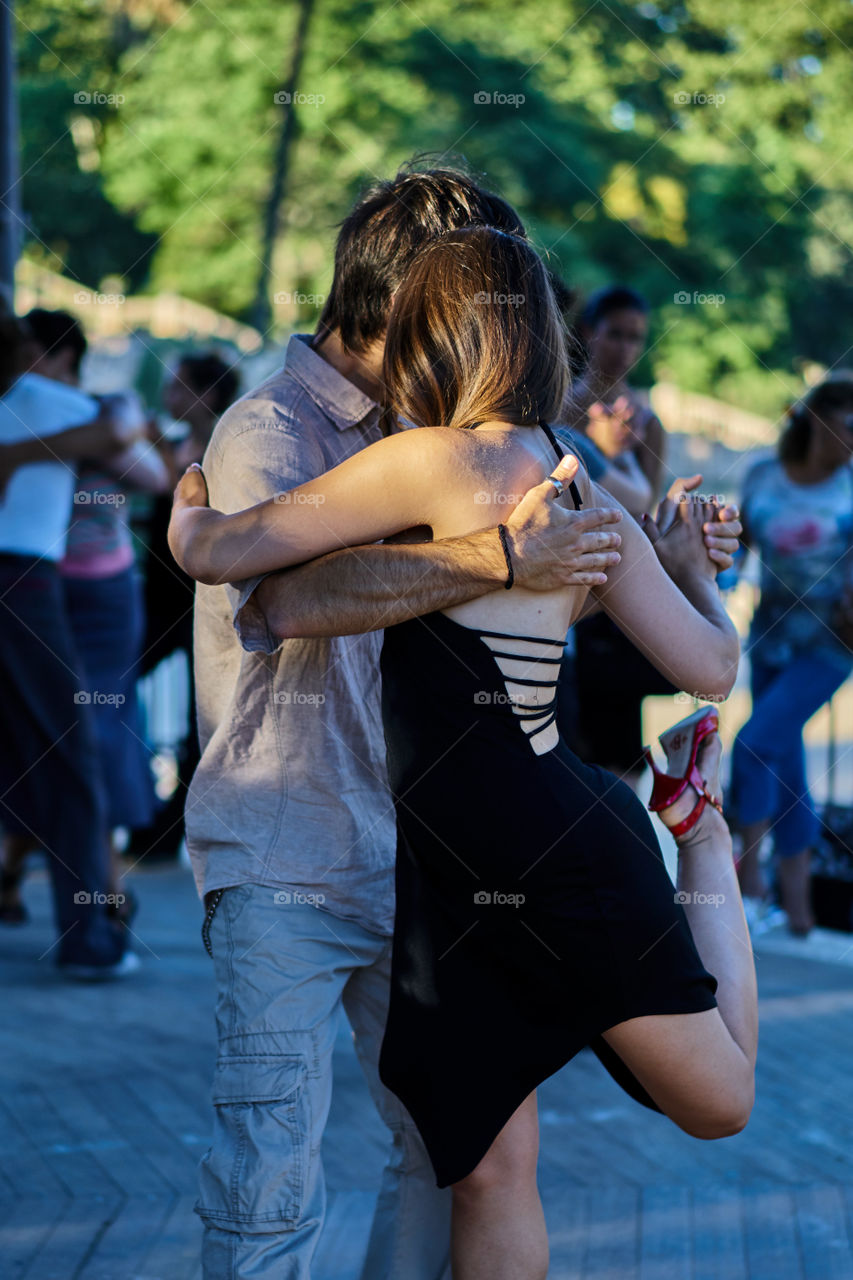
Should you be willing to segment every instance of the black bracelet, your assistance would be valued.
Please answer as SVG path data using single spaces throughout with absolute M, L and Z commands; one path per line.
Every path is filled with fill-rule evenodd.
M 514 571 L 508 543 L 506 527 L 500 523 L 497 527 L 501 544 L 504 554 L 508 571 L 507 579 L 504 585 L 506 589 L 511 589 L 514 582 Z

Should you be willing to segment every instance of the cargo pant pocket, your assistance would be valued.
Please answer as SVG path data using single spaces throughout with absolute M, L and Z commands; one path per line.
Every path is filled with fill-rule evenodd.
M 245 1232 L 267 1232 L 295 1227 L 303 1212 L 310 1131 L 310 1104 L 306 1087 L 306 1061 L 300 1054 L 282 1056 L 221 1058 L 216 1066 L 212 1099 L 215 1113 L 213 1143 L 200 1166 L 200 1198 L 195 1210 L 212 1225 Z

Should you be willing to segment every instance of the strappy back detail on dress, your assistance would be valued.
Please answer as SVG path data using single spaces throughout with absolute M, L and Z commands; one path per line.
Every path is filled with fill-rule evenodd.
M 529 739 L 545 731 L 556 720 L 557 698 L 556 690 L 565 639 L 525 636 L 517 634 L 483 630 L 475 630 L 495 658 L 514 662 L 527 663 L 529 669 L 543 663 L 558 668 L 552 677 L 530 678 L 509 675 L 500 662 L 496 662 L 506 685 L 516 685 L 521 687 L 548 688 L 554 690 L 547 702 L 535 705 L 519 704 L 507 690 L 513 714 L 524 722 L 543 721 L 535 727 L 522 726 Z M 501 640 L 551 646 L 558 651 L 556 656 L 536 656 L 494 648 L 486 642 L 490 639 Z M 562 460 L 564 452 L 548 423 L 539 422 L 554 450 L 558 461 Z M 573 480 L 568 487 L 576 509 L 582 509 L 582 498 Z M 475 429 L 480 423 L 473 423 L 469 429 Z
M 538 702 L 534 705 L 519 703 L 507 689 L 507 696 L 514 716 L 524 722 L 543 721 L 534 727 L 523 726 L 525 732 L 530 739 L 546 730 L 556 720 L 557 698 L 556 690 L 565 641 L 541 637 L 528 637 L 517 634 L 478 630 L 476 633 L 490 651 L 503 678 L 505 685 L 549 689 L 554 691 L 546 702 Z M 523 642 L 551 647 L 556 651 L 555 656 L 537 656 L 493 648 L 488 642 L 490 638 L 518 643 Z M 552 675 L 543 675 L 533 678 L 511 675 L 498 659 L 526 664 L 524 670 L 529 670 L 546 663 L 555 669 Z

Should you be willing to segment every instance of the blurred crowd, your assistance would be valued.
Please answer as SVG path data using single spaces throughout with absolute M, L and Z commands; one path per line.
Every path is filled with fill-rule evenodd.
M 172 487 L 188 464 L 201 461 L 215 423 L 240 392 L 235 369 L 216 352 L 187 351 L 170 370 L 155 412 L 132 391 L 94 396 L 79 389 L 87 342 L 79 322 L 65 312 L 37 309 L 22 317 L 0 316 L 0 669 L 4 690 L 0 706 L 0 822 L 4 836 L 0 897 L 0 923 L 19 924 L 28 918 L 20 889 L 32 851 L 48 850 L 57 925 L 56 961 L 70 976 L 83 978 L 130 971 L 136 962 L 127 940 L 136 905 L 119 862 L 177 858 L 183 835 L 183 802 L 199 754 L 191 690 L 183 738 L 176 744 L 175 790 L 165 800 L 155 794 L 151 743 L 140 707 L 136 683 L 178 651 L 186 654 L 191 679 L 193 585 L 173 562 L 166 541 Z M 781 908 L 792 931 L 806 935 L 814 923 L 810 899 L 810 861 L 821 821 L 808 789 L 803 727 L 853 669 L 853 375 L 835 373 L 813 387 L 785 415 L 777 447 L 755 458 L 741 492 L 744 544 L 758 556 L 760 593 L 747 645 L 754 705 L 734 744 L 727 811 L 741 833 L 740 879 L 751 923 Z M 619 284 L 600 289 L 580 305 L 556 279 L 553 287 L 572 327 L 575 368 L 564 424 L 589 473 L 641 521 L 663 495 L 667 433 L 645 397 L 630 381 L 646 345 L 650 308 L 640 293 Z M 635 782 L 643 768 L 641 708 L 646 695 L 677 693 L 604 614 L 580 621 L 568 638 L 561 679 L 561 724 L 572 728 L 577 754 Z
M 36 308 L 23 317 L 3 316 L 0 417 L 0 573 L 3 612 L 0 628 L 0 669 L 3 675 L 0 821 L 4 835 L 0 922 L 24 924 L 28 915 L 20 892 L 29 853 L 48 850 L 58 928 L 57 962 L 70 976 L 93 977 L 135 967 L 127 939 L 137 904 L 121 873 L 117 835 L 129 860 L 177 858 L 183 835 L 183 795 L 198 758 L 192 695 L 181 741 L 175 743 L 177 786 L 165 802 L 155 792 L 151 747 L 141 713 L 136 682 L 174 653 L 185 652 L 191 680 L 193 586 L 169 556 L 166 535 L 174 483 L 189 462 L 200 461 L 217 418 L 239 393 L 236 371 L 217 353 L 187 352 L 170 370 L 162 391 L 162 413 L 148 411 L 134 391 L 92 396 L 79 390 L 87 340 L 78 321 L 66 313 Z

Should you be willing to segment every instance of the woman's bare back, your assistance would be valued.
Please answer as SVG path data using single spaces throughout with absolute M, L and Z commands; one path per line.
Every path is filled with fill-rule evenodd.
M 507 699 L 516 710 L 537 754 L 554 748 L 559 734 L 551 716 L 566 633 L 582 609 L 590 588 L 580 585 L 549 592 L 536 592 L 518 588 L 497 591 L 443 611 L 454 621 L 480 634 L 484 644 L 492 650 L 504 679 Z M 465 535 L 503 522 L 531 487 L 541 483 L 560 461 L 546 432 L 538 427 L 511 427 L 496 423 L 479 425 L 474 431 L 455 431 L 458 462 L 451 469 L 457 480 L 443 495 L 431 525 L 435 539 Z M 581 471 L 575 481 L 585 504 L 589 496 L 589 484 Z M 568 490 L 555 500 L 573 509 L 574 505 Z

